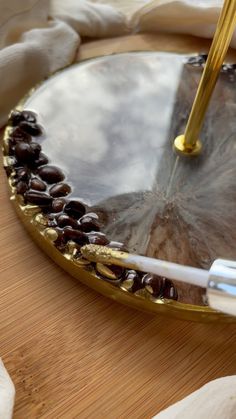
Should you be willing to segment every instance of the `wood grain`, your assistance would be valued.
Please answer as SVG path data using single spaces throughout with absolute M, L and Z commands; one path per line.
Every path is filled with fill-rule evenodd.
M 195 390 L 212 379 L 236 373 L 236 334 L 235 325 L 195 324 L 148 315 L 117 304 L 104 298 L 72 279 L 43 254 L 32 241 L 19 222 L 9 201 L 5 176 L 1 168 L 0 179 L 0 206 L 1 210 L 0 225 L 1 250 L 0 263 L 0 354 L 16 385 L 15 419 L 58 418 L 94 418 L 110 419 L 123 418 L 146 419 Z M 110 52 L 124 47 L 124 43 L 133 43 L 134 49 L 138 43 L 156 45 L 156 37 L 137 36 L 124 39 L 119 39 L 86 44 L 80 51 L 80 57 L 99 55 L 103 51 Z

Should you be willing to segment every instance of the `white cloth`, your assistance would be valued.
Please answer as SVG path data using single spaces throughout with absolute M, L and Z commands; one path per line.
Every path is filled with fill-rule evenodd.
M 69 0 L 0 0 L 0 94 L 1 98 L 0 109 L 0 126 L 6 122 L 7 114 L 17 103 L 20 98 L 33 86 L 51 73 L 69 64 L 73 61 L 81 41 L 81 36 L 97 38 L 123 35 L 129 32 L 167 31 L 212 37 L 222 2 L 221 0 L 157 0 L 153 1 L 141 0 Z M 231 419 L 236 418 L 236 376 L 214 381 L 158 415 L 157 419 Z M 7 419 L 11 417 L 14 400 L 14 387 L 1 361 L 0 362 L 0 419 Z M 236 48 L 236 37 L 231 44 Z
M 0 126 L 5 123 L 9 111 L 30 88 L 54 71 L 63 67 L 72 62 L 80 43 L 80 36 L 87 37 L 105 37 L 122 35 L 131 32 L 165 30 L 193 34 L 208 37 L 212 36 L 222 2 L 221 0 L 184 0 L 180 1 L 166 0 L 89 0 L 0 0 L 0 75 L 1 79 L 0 92 L 1 97 L 0 110 Z M 236 47 L 236 38 L 232 44 Z
M 181 401 L 166 409 L 154 417 L 154 419 L 236 419 L 236 376 L 230 376 L 228 377 L 224 377 L 210 382 Z
M 5 368 L 1 358 L 0 359 L 0 418 L 3 419 L 11 419 L 13 410 L 15 394 L 15 389 L 11 379 Z

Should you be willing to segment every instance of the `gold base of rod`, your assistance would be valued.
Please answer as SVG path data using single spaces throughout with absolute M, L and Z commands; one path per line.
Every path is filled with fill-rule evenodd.
M 185 143 L 185 136 L 183 135 L 179 135 L 174 141 L 173 148 L 176 153 L 182 155 L 191 157 L 198 156 L 201 152 L 202 148 L 202 144 L 199 139 L 193 147 L 191 147 Z

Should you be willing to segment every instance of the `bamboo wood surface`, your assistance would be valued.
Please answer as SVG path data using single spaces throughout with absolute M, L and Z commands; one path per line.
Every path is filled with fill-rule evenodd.
M 6 179 L 1 168 L 0 181 L 0 202 L 1 206 L 0 229 L 1 246 L 0 269 L 0 354 L 16 386 L 15 419 L 58 418 L 70 419 L 74 418 L 115 419 L 119 418 L 148 419 L 164 408 L 179 400 L 209 381 L 222 376 L 236 374 L 236 325 L 196 324 L 145 314 L 117 304 L 99 295 L 72 279 L 38 249 L 19 222 L 9 201 Z M 91 42 L 81 47 L 78 58 L 84 58 L 127 49 L 156 49 L 162 36 L 141 35 L 120 39 Z M 184 50 L 188 43 L 194 42 L 190 37 L 180 42 Z M 168 44 L 171 51 L 173 37 L 168 37 Z M 205 41 L 201 44 L 207 46 L 209 42 Z

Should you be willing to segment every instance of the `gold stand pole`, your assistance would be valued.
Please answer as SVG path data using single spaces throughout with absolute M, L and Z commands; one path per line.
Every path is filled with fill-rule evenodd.
M 184 135 L 181 135 L 176 138 L 174 142 L 174 148 L 179 154 L 192 156 L 197 155 L 201 152 L 202 145 L 199 139 L 199 134 L 201 130 L 206 111 L 216 83 L 233 34 L 236 23 L 236 0 L 225 0 L 219 19 L 213 41 L 211 46 L 206 64 L 191 111 Z

